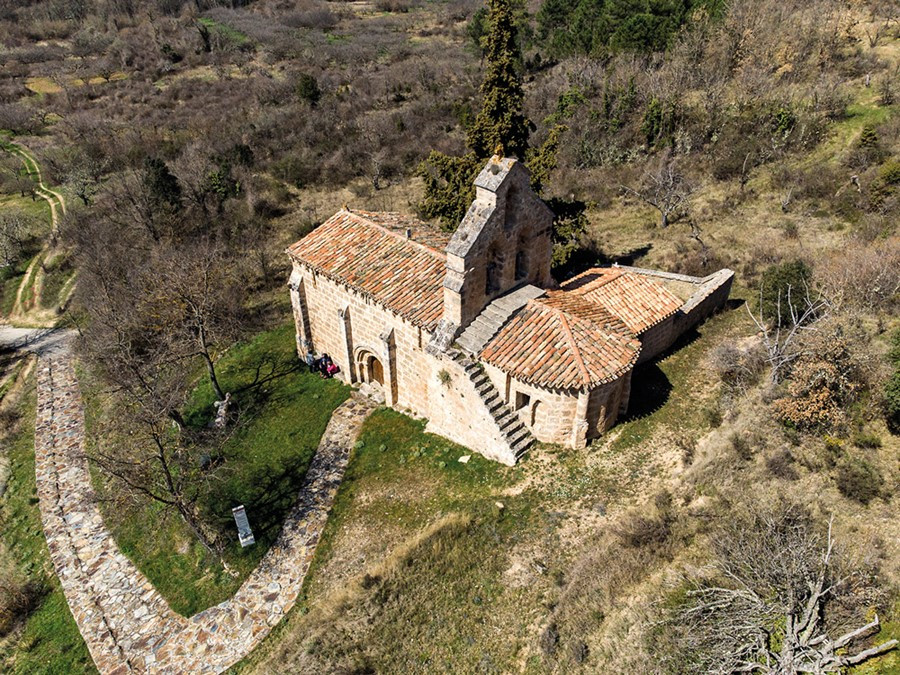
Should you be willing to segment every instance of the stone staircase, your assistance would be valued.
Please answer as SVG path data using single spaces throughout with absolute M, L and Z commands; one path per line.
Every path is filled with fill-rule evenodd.
M 482 368 L 478 363 L 459 351 L 455 350 L 451 354 L 455 361 L 461 365 L 465 373 L 470 379 L 483 403 L 491 415 L 499 430 L 501 435 L 508 445 L 517 462 L 527 452 L 534 443 L 534 439 L 527 427 L 521 422 L 519 418 L 503 401 L 499 393 Z
M 488 304 L 475 319 L 459 336 L 456 341 L 459 347 L 473 355 L 477 355 L 491 339 L 518 309 L 524 306 L 528 301 L 544 294 L 544 290 L 532 285 L 525 285 L 507 293 Z

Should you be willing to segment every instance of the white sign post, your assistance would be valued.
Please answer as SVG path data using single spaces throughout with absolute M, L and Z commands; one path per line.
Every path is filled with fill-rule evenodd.
M 243 505 L 231 509 L 237 526 L 239 540 L 243 548 L 254 544 L 255 540 Z

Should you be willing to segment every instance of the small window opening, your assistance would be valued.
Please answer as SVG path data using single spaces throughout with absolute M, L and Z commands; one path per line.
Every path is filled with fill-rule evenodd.
M 515 401 L 515 408 L 517 411 L 523 409 L 529 405 L 531 400 L 530 395 L 526 394 L 522 392 L 516 392 Z
M 525 279 L 528 275 L 528 265 L 527 252 L 524 250 L 519 250 L 516 256 L 515 265 L 515 277 L 517 281 Z

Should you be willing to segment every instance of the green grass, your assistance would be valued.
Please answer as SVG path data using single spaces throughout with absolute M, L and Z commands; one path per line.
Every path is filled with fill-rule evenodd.
M 280 531 L 284 517 L 295 502 L 299 488 L 333 410 L 348 397 L 349 389 L 336 380 L 325 380 L 298 367 L 300 363 L 294 353 L 293 326 L 286 325 L 231 349 L 221 360 L 217 371 L 224 390 L 233 392 L 235 404 L 242 412 L 242 424 L 224 446 L 224 461 L 215 479 L 209 482 L 201 501 L 212 522 L 229 538 L 224 557 L 239 576 L 229 577 L 192 535 L 179 517 L 155 504 L 142 501 L 122 503 L 120 499 L 100 506 L 122 551 L 132 559 L 177 612 L 189 616 L 230 597 L 248 574 L 252 571 Z M 214 395 L 203 373 L 184 413 L 189 424 L 202 428 L 213 416 Z M 237 542 L 231 507 L 244 504 L 257 541 L 256 545 L 242 550 Z M 99 393 L 88 396 L 88 432 L 102 413 Z M 95 471 L 94 476 L 103 495 L 113 496 L 119 488 Z
M 29 196 L 22 197 L 19 193 L 5 193 L 0 195 L 0 210 L 16 210 L 34 218 L 41 222 L 45 222 L 48 230 L 51 220 L 51 213 L 49 204 L 43 199 L 38 196 L 34 200 Z
M 18 408 L 22 416 L 18 433 L 3 442 L 9 454 L 11 474 L 6 495 L 0 503 L 0 535 L 12 558 L 23 574 L 45 586 L 48 590 L 39 605 L 27 618 L 21 635 L 9 645 L 0 648 L 0 671 L 28 675 L 43 673 L 49 675 L 96 672 L 88 652 L 70 612 L 57 578 L 53 572 L 43 533 L 36 495 L 34 464 L 34 436 L 35 394 L 33 380 Z
M 0 278 L 2 297 L 0 297 L 0 311 L 4 316 L 8 316 L 14 307 L 19 287 L 31 262 L 32 258 L 28 258 L 21 260 L 14 265 L 0 269 Z
M 64 254 L 55 257 L 51 264 L 45 264 L 45 274 L 41 290 L 41 296 L 39 300 L 40 306 L 49 309 L 56 309 L 59 305 L 61 300 L 60 296 L 63 289 L 74 273 L 73 267 L 69 259 Z
M 367 531 L 397 541 L 418 535 L 424 528 L 453 512 L 472 518 L 472 524 L 429 543 L 402 563 L 402 571 L 370 593 L 386 603 L 366 621 L 365 635 L 337 638 L 321 647 L 327 662 L 335 665 L 354 660 L 353 651 L 375 643 L 381 647 L 370 664 L 377 672 L 414 667 L 463 671 L 475 667 L 489 649 L 497 663 L 511 663 L 514 644 L 509 640 L 496 640 L 497 609 L 506 612 L 517 605 L 517 594 L 503 591 L 500 577 L 506 560 L 495 553 L 534 531 L 542 516 L 534 509 L 533 493 L 499 498 L 500 491 L 520 481 L 525 472 L 521 466 L 510 468 L 484 458 L 441 437 L 424 432 L 424 423 L 384 407 L 372 414 L 364 424 L 295 610 L 267 639 L 263 648 L 235 668 L 238 673 L 250 671 L 283 642 L 303 639 L 304 616 L 321 597 L 315 597 L 317 582 L 334 553 L 334 545 L 346 528 L 363 521 Z M 502 516 L 496 511 L 498 498 L 505 504 Z M 463 455 L 472 455 L 467 464 L 457 461 Z M 426 630 L 427 640 L 417 632 Z
M 24 286 L 22 287 L 21 302 L 21 307 L 26 311 L 33 308 L 36 302 L 34 286 L 38 275 L 40 271 L 41 262 L 44 256 L 44 252 L 37 255 L 38 260 L 25 280 Z
M 250 37 L 244 33 L 226 24 L 218 22 L 213 19 L 207 17 L 203 17 L 197 20 L 211 31 L 216 32 L 239 46 L 243 46 L 251 43 Z
M 900 646 L 891 651 L 879 657 L 866 662 L 858 666 L 851 668 L 849 672 L 855 675 L 900 675 Z M 871 643 L 875 645 L 881 644 L 891 639 L 900 639 L 900 602 L 897 602 L 888 614 L 888 621 L 882 615 L 880 631 L 872 638 Z

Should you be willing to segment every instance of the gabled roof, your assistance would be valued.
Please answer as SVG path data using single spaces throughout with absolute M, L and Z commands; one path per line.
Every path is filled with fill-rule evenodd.
M 562 290 L 573 295 L 580 296 L 589 302 L 597 304 L 621 319 L 634 334 L 638 335 L 672 315 L 682 306 L 683 301 L 657 280 L 647 276 L 612 267 L 610 268 L 593 268 L 567 281 L 561 285 Z
M 618 379 L 634 366 L 642 345 L 631 333 L 625 324 L 602 307 L 561 291 L 548 291 L 545 296 L 531 301 L 500 329 L 480 353 L 481 359 L 525 382 L 550 389 L 584 390 Z
M 339 283 L 345 284 L 366 295 L 417 325 L 432 329 L 441 319 L 443 308 L 443 282 L 446 258 L 442 250 L 449 238 L 447 234 L 410 216 L 393 213 L 376 213 L 343 209 L 305 237 L 288 248 L 287 252 L 291 257 Z M 411 237 L 406 237 L 407 227 Z

